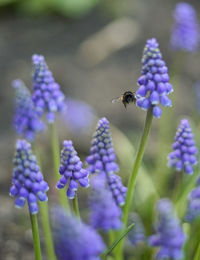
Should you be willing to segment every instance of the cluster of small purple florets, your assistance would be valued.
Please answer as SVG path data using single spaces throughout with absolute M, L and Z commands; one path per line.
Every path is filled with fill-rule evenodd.
M 183 50 L 191 52 L 197 51 L 199 44 L 200 37 L 199 36 L 200 30 L 199 32 L 199 27 L 195 9 L 188 3 L 187 3 L 182 2 L 177 4 L 174 13 L 174 17 L 175 21 L 172 29 L 171 40 L 171 47 L 176 50 Z
M 13 82 L 13 86 L 15 90 L 15 113 L 13 122 L 14 124 L 15 129 L 18 134 L 23 136 L 29 141 L 33 141 L 36 133 L 43 131 L 45 126 L 38 116 L 33 103 L 31 97 L 30 91 L 28 89 L 21 80 L 16 80 L 14 81 Z
M 153 115 L 158 118 L 162 115 L 162 110 L 159 105 L 159 104 L 165 107 L 169 107 L 172 106 L 172 103 L 168 96 L 173 90 L 173 88 L 169 81 L 168 69 L 165 63 L 162 59 L 162 56 L 157 42 L 155 38 L 148 40 L 144 50 L 142 61 L 143 66 L 142 69 L 142 76 L 138 80 L 139 89 L 137 90 L 136 95 L 137 100 L 136 104 L 144 110 L 148 110 L 153 105 Z
M 110 190 L 109 189 L 107 185 L 105 176 L 101 175 L 95 175 L 94 177 L 93 175 L 91 182 L 92 190 L 90 198 L 90 207 L 91 211 L 90 216 L 90 222 L 93 227 L 97 229 L 103 229 L 101 230 L 107 231 L 111 229 L 120 229 L 122 226 L 121 217 L 122 213 L 121 208 L 117 206 Z
M 16 197 L 15 204 L 16 207 L 20 208 L 24 207 L 26 200 L 28 201 L 29 209 L 32 214 L 37 214 L 38 210 L 37 197 L 41 201 L 47 201 L 48 199 L 46 193 L 49 188 L 47 182 L 43 181 L 43 176 L 38 165 L 35 157 L 32 152 L 30 143 L 24 140 L 18 140 L 16 146 L 16 152 L 14 160 L 14 165 L 12 181 L 12 185 L 10 189 L 10 196 Z
M 196 186 L 190 193 L 188 197 L 188 203 L 187 212 L 185 218 L 186 221 L 189 222 L 193 221 L 195 219 L 200 216 L 200 177 L 197 179 Z
M 116 158 L 112 143 L 112 140 L 108 121 L 105 117 L 99 120 L 92 142 L 92 146 L 90 150 L 90 155 L 86 159 L 87 164 L 89 165 L 88 170 L 91 174 L 98 173 L 106 176 L 108 181 L 109 186 L 117 205 L 123 205 L 125 201 L 126 192 L 126 188 L 122 185 L 121 178 L 115 174 L 119 169 L 117 163 L 115 162 Z
M 182 249 L 185 239 L 185 236 L 182 230 L 179 219 L 178 219 L 174 213 L 172 203 L 167 199 L 162 199 L 158 202 L 157 206 L 158 214 L 159 215 L 158 222 L 156 230 L 157 234 L 150 236 L 149 241 L 150 246 L 160 247 L 159 251 L 157 252 L 156 259 L 160 260 L 161 259 L 172 259 L 176 260 L 181 259 L 183 258 L 183 254 Z
M 174 151 L 169 154 L 168 159 L 169 159 L 168 164 L 170 167 L 174 167 L 178 171 L 184 170 L 187 174 L 193 174 L 194 169 L 193 168 L 193 164 L 194 166 L 197 162 L 196 154 L 198 151 L 197 147 L 195 145 L 194 136 L 192 132 L 192 130 L 189 123 L 187 119 L 183 119 L 180 124 L 176 133 L 175 138 L 175 142 L 172 146 L 172 147 Z
M 85 224 L 75 217 L 75 216 L 67 214 L 64 210 L 56 206 L 52 211 L 53 219 L 54 219 L 53 224 L 53 229 L 55 248 L 56 254 L 59 260 L 100 260 L 99 254 L 106 248 L 101 238 L 97 232 L 91 227 Z
M 131 213 L 129 217 L 129 221 L 130 223 L 134 223 L 134 227 L 128 234 L 128 238 L 132 245 L 136 246 L 145 241 L 146 237 L 145 234 L 145 230 L 142 221 L 140 217 L 137 213 Z
M 47 65 L 43 56 L 36 54 L 32 56 L 32 61 L 34 66 L 33 87 L 33 93 L 32 98 L 39 116 L 42 116 L 45 111 L 47 111 L 47 119 L 49 123 L 55 122 L 54 121 L 54 113 L 58 111 L 62 111 L 65 107 L 65 103 L 64 100 L 65 98 L 63 93 L 61 92 L 59 84 L 55 82 L 54 78 L 51 71 L 49 70 Z
M 57 186 L 58 190 L 64 188 L 69 182 L 69 185 L 67 191 L 67 195 L 69 199 L 73 199 L 75 196 L 76 192 L 78 188 L 78 182 L 82 187 L 86 188 L 89 186 L 88 171 L 82 168 L 83 164 L 78 156 L 73 146 L 72 141 L 66 141 L 66 139 L 63 143 L 63 148 L 61 152 L 61 162 L 59 170 L 61 177 L 56 186 Z

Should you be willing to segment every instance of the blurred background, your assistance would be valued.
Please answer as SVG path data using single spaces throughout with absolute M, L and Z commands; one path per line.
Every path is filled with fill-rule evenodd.
M 33 259 L 31 233 L 26 210 L 16 210 L 13 201 L 7 194 L 11 183 L 12 165 L 16 136 L 12 125 L 14 106 L 14 92 L 10 82 L 20 77 L 31 90 L 32 82 L 32 70 L 31 57 L 34 53 L 44 55 L 47 63 L 55 78 L 65 95 L 73 105 L 71 109 L 80 116 L 79 120 L 73 118 L 57 118 L 57 125 L 60 141 L 71 138 L 83 160 L 89 151 L 91 137 L 98 118 L 106 116 L 112 125 L 113 139 L 118 156 L 123 155 L 123 151 L 119 144 L 127 142 L 127 152 L 133 149 L 127 138 L 132 141 L 135 147 L 137 146 L 145 117 L 145 113 L 132 104 L 125 109 L 121 103 L 112 104 L 111 100 L 118 97 L 127 90 L 135 91 L 137 87 L 137 79 L 140 75 L 142 52 L 147 39 L 154 37 L 158 40 L 163 57 L 169 68 L 170 74 L 173 74 L 174 56 L 178 55 L 169 49 L 171 27 L 173 23 L 172 13 L 175 6 L 179 1 L 170 0 L 166 1 L 154 0 L 64 0 L 0 0 L 0 93 L 0 193 L 0 259 L 9 260 L 19 259 L 23 260 Z M 182 65 L 179 83 L 179 96 L 173 110 L 178 121 L 183 115 L 198 118 L 198 109 L 194 85 L 200 78 L 200 52 L 187 54 Z M 151 160 L 156 155 L 157 139 L 157 126 L 159 120 L 155 119 L 148 146 L 145 160 L 149 164 L 150 170 L 154 166 Z M 49 146 L 48 131 L 39 137 L 41 152 L 48 153 Z M 188 2 L 195 7 L 199 19 L 200 7 L 199 1 L 191 0 Z M 51 176 L 49 163 L 45 161 L 45 169 L 47 169 L 47 175 Z M 129 162 L 125 161 L 121 164 L 122 169 L 128 168 Z M 87 123 L 83 120 L 84 116 L 88 119 Z M 87 111 L 84 113 L 79 115 L 79 111 Z

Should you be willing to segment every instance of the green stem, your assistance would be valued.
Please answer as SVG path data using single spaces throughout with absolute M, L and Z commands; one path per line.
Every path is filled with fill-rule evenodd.
M 193 259 L 194 260 L 199 260 L 200 258 L 200 241 L 197 248 L 197 249 L 195 253 L 195 255 Z
M 152 122 L 153 117 L 152 110 L 153 108 L 151 107 L 147 112 L 145 124 L 143 134 L 140 143 L 139 148 L 137 152 L 135 162 L 133 168 L 132 173 L 129 179 L 127 192 L 125 204 L 123 210 L 123 218 L 122 216 L 123 224 L 124 228 L 126 228 L 128 220 L 128 216 L 130 211 L 131 204 L 133 196 L 136 179 L 142 160 L 146 145 L 150 130 Z M 119 245 L 115 253 L 116 260 L 120 260 L 123 259 L 122 253 L 123 251 L 123 240 Z
M 74 213 L 78 218 L 80 218 L 80 214 L 79 209 L 78 202 L 77 193 L 72 201 L 72 205 Z
M 44 238 L 44 242 L 46 247 L 46 251 L 47 253 L 48 259 L 56 260 L 56 256 L 55 256 L 53 243 L 51 230 L 50 227 L 48 211 L 48 206 L 47 202 L 41 202 L 39 203 L 40 207 L 40 216 L 42 227 Z
M 132 224 L 128 226 L 126 230 L 120 234 L 120 235 L 112 244 L 102 255 L 102 257 L 101 255 L 102 259 L 106 259 L 106 258 L 113 250 L 119 243 L 128 233 L 128 231 L 129 233 L 134 226 L 134 223 L 132 223 Z
M 38 227 L 37 216 L 36 214 L 31 214 L 30 212 L 30 217 L 32 229 L 33 241 L 34 250 L 35 254 L 35 260 L 40 260 L 42 259 L 41 254 L 40 242 L 39 233 Z
M 49 124 L 50 128 L 51 147 L 52 149 L 53 162 L 55 177 L 56 181 L 59 181 L 60 177 L 59 173 L 60 155 L 59 143 L 58 140 L 55 127 L 55 124 L 51 123 L 53 124 Z M 70 209 L 68 200 L 64 190 L 59 190 L 59 198 L 61 205 L 69 211 Z
M 148 111 L 146 117 L 146 119 L 143 133 L 137 153 L 131 176 L 130 177 L 128 185 L 128 189 L 127 191 L 125 204 L 123 210 L 123 219 L 124 227 L 126 227 L 127 226 L 128 216 L 130 209 L 131 203 L 133 196 L 135 183 L 139 168 L 141 164 L 146 145 L 150 130 L 153 116 L 152 111 L 152 106 Z

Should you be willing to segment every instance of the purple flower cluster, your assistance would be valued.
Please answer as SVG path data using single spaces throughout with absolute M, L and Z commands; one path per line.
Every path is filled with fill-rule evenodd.
M 140 217 L 137 213 L 131 213 L 129 218 L 129 222 L 132 223 L 134 223 L 134 227 L 133 228 L 128 234 L 128 238 L 132 245 L 136 246 L 141 243 L 145 241 L 146 238 L 145 233 L 144 227 L 142 221 Z
M 95 134 L 94 134 L 90 151 L 90 155 L 86 159 L 87 164 L 89 165 L 88 170 L 91 174 L 98 173 L 107 177 L 109 187 L 115 200 L 118 205 L 123 205 L 125 201 L 126 192 L 126 188 L 122 185 L 121 178 L 115 174 L 119 170 L 118 166 L 116 162 L 116 156 L 113 148 L 111 135 L 108 120 L 105 118 L 101 118 L 98 123 Z
M 80 100 L 78 100 L 67 97 L 66 100 L 66 104 L 67 108 L 63 113 L 63 119 L 66 123 L 68 127 L 69 128 L 74 132 L 78 134 L 82 133 L 86 133 L 93 123 L 94 123 L 95 117 L 96 119 L 95 114 L 96 114 L 93 108 L 88 104 Z
M 196 186 L 190 193 L 188 197 L 188 203 L 187 212 L 185 218 L 186 221 L 189 222 L 193 221 L 195 219 L 200 216 L 200 177 L 197 179 Z
M 74 216 L 68 214 L 61 208 L 56 207 L 52 210 L 53 220 L 53 229 L 55 249 L 56 254 L 58 260 L 100 260 L 99 255 L 104 251 L 105 247 L 104 243 L 99 235 L 92 227 L 88 226 L 82 222 Z
M 35 133 L 36 134 L 44 130 L 45 126 L 38 116 L 33 103 L 30 92 L 23 82 L 22 81 L 18 79 L 19 80 L 14 80 L 12 84 L 15 90 L 15 111 L 13 123 L 16 131 L 17 133 L 25 138 L 29 141 L 33 141 L 35 137 Z
M 157 252 L 156 259 L 160 260 L 161 259 L 169 259 L 167 258 L 174 260 L 182 259 L 183 257 L 183 253 L 182 248 L 185 240 L 185 236 L 182 230 L 179 219 L 176 216 L 174 212 L 172 203 L 167 199 L 162 199 L 158 202 L 157 206 L 158 214 L 158 221 L 156 229 L 156 234 L 149 237 L 149 243 L 151 246 L 160 247 L 159 251 Z
M 116 205 L 111 192 L 107 186 L 106 184 L 106 180 L 105 176 L 101 175 L 97 175 L 93 177 L 92 178 L 91 182 L 92 190 L 90 198 L 90 207 L 91 211 L 90 218 L 90 222 L 93 227 L 97 229 L 101 229 L 105 231 L 109 231 L 111 229 L 119 229 L 122 227 L 121 216 L 122 212 L 120 207 Z
M 169 167 L 175 167 L 177 171 L 181 171 L 182 170 L 188 174 L 193 174 L 194 169 L 193 168 L 193 164 L 194 166 L 197 162 L 196 154 L 198 151 L 197 147 L 195 145 L 194 136 L 192 132 L 192 130 L 189 123 L 187 119 L 182 119 L 177 131 L 174 139 L 175 141 L 173 145 L 172 146 L 173 150 L 174 151 L 169 154 L 168 159 L 168 163 Z
M 182 2 L 177 4 L 174 13 L 174 17 L 175 21 L 172 29 L 171 40 L 171 47 L 176 50 L 182 50 L 190 52 L 196 52 L 199 46 L 199 35 L 200 31 L 199 30 L 199 26 L 195 10 L 189 3 Z
M 24 140 L 18 140 L 16 144 L 16 152 L 14 160 L 14 165 L 12 181 L 12 185 L 10 189 L 10 194 L 12 197 L 16 197 L 15 204 L 16 208 L 20 208 L 24 207 L 26 200 L 28 201 L 29 209 L 32 214 L 38 214 L 38 207 L 37 198 L 41 201 L 47 201 L 48 199 L 46 193 L 49 188 L 47 182 L 43 181 L 43 176 L 37 163 L 36 158 L 32 152 L 30 143 Z
M 42 116 L 45 111 L 47 111 L 47 119 L 49 123 L 55 122 L 54 121 L 54 113 L 58 111 L 62 111 L 65 108 L 64 95 L 61 91 L 58 83 L 56 83 L 51 71 L 49 70 L 47 65 L 43 56 L 36 54 L 32 56 L 32 60 L 34 68 L 33 83 L 33 92 L 32 99 L 34 103 L 39 116 Z
M 88 171 L 82 168 L 83 164 L 78 156 L 73 146 L 72 141 L 68 140 L 70 141 L 65 140 L 63 143 L 63 148 L 61 152 L 61 162 L 59 170 L 61 177 L 56 186 L 59 190 L 60 189 L 64 188 L 69 182 L 69 185 L 67 191 L 67 195 L 69 199 L 73 199 L 75 196 L 76 192 L 78 188 L 78 182 L 82 187 L 86 188 L 89 186 Z
M 172 86 L 169 82 L 168 68 L 162 58 L 162 55 L 159 49 L 159 45 L 155 38 L 151 38 L 153 39 L 148 40 L 144 49 L 142 61 L 142 76 L 138 79 L 138 83 L 139 87 L 136 93 L 137 103 L 136 101 L 137 106 L 142 108 L 144 110 L 148 110 L 153 105 L 153 115 L 158 118 L 162 115 L 162 110 L 159 105 L 166 107 L 172 106 L 172 103 L 168 96 L 173 90 Z

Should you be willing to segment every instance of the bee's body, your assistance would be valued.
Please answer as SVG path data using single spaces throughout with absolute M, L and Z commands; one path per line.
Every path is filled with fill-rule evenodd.
M 132 103 L 132 102 L 135 103 L 136 101 L 135 93 L 131 91 L 127 91 L 122 95 L 120 96 L 122 97 L 117 98 L 112 100 L 112 103 L 116 102 L 120 102 L 121 101 L 125 107 L 126 109 L 127 104 Z

